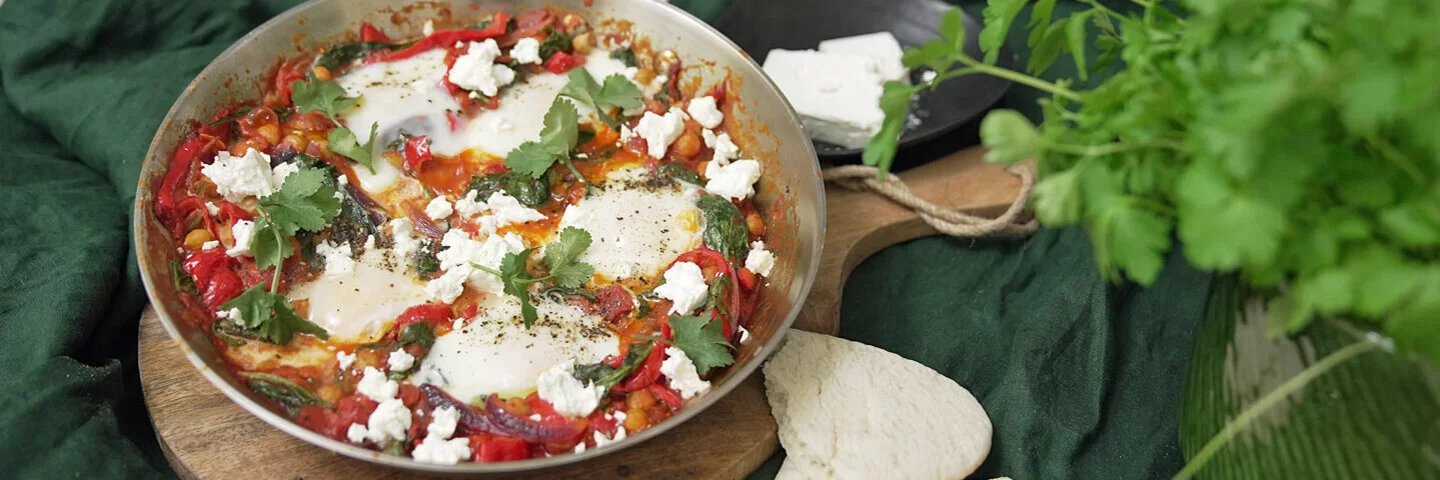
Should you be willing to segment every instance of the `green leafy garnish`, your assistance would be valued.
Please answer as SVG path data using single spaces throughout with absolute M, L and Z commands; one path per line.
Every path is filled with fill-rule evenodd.
M 341 113 L 354 107 L 357 103 L 358 99 L 347 96 L 347 92 L 334 81 L 327 81 L 311 78 L 307 80 L 297 80 L 292 83 L 292 90 L 291 99 L 299 113 L 319 112 L 338 124 L 338 118 Z
M 739 209 L 729 199 L 707 193 L 696 202 L 705 220 L 705 229 L 702 235 L 705 245 L 723 254 L 726 258 L 733 259 L 743 258 L 749 251 L 749 232 Z
M 648 357 L 653 347 L 653 342 L 632 344 L 620 367 L 617 368 L 603 362 L 576 366 L 572 375 L 575 379 L 601 386 L 608 389 L 623 381 L 636 367 Z
M 324 329 L 297 315 L 283 295 L 278 294 L 279 279 L 284 259 L 294 254 L 294 248 L 290 239 L 301 231 L 316 232 L 324 229 L 340 212 L 340 200 L 335 197 L 335 189 L 325 184 L 333 182 L 321 168 L 303 167 L 285 178 L 280 190 L 259 200 L 256 206 L 257 215 L 251 242 L 251 253 L 259 269 L 275 269 L 267 292 L 263 283 L 258 284 L 221 306 L 221 310 L 240 309 L 243 329 L 255 332 L 258 339 L 282 345 L 289 342 L 295 332 L 307 333 L 323 338 L 329 338 Z
M 185 271 L 182 264 L 179 260 L 171 261 L 171 266 L 172 280 L 178 292 L 194 295 L 200 295 L 193 277 L 189 273 Z
M 610 54 L 610 58 L 621 61 L 623 63 L 628 67 L 638 67 L 639 63 L 636 55 L 631 48 L 613 50 Z
M 332 46 L 326 49 L 313 63 L 313 67 L 324 67 L 334 73 L 338 74 L 340 68 L 362 59 L 371 53 L 379 51 L 391 51 L 400 50 L 413 45 L 415 41 L 399 43 L 363 42 Z
M 319 406 L 327 408 L 332 408 L 330 404 L 303 387 L 283 377 L 271 374 L 259 372 L 240 372 L 239 376 L 245 379 L 247 384 L 252 390 L 269 398 L 284 407 L 290 415 L 294 415 L 304 406 Z
M 1032 160 L 1039 174 L 1030 203 L 1042 225 L 1083 225 L 1090 234 L 1098 266 L 1108 279 L 1155 282 L 1178 236 L 1186 259 L 1198 269 L 1237 273 L 1271 298 L 1271 334 L 1296 333 L 1321 315 L 1367 321 L 1395 339 L 1396 346 L 1436 363 L 1440 356 L 1440 177 L 1437 109 L 1440 99 L 1428 86 L 1440 67 L 1440 33 L 1431 27 L 1440 17 L 1431 1 L 1349 2 L 1135 2 L 1124 10 L 1085 0 L 1086 9 L 1055 19 L 1056 1 L 991 0 L 983 13 L 985 27 L 979 34 L 980 59 L 964 53 L 964 27 L 957 9 L 941 18 L 942 38 L 904 52 L 906 67 L 933 69 L 937 77 L 913 87 L 888 84 L 882 104 L 887 126 L 867 146 L 865 161 L 887 170 L 899 134 L 890 127 L 904 115 L 897 106 L 902 90 L 918 91 L 957 76 L 986 73 L 1044 92 L 1038 122 L 1009 110 L 992 111 L 980 126 L 989 161 L 1005 164 Z M 1023 38 L 1031 51 L 1025 74 L 994 65 L 1007 38 Z M 1067 56 L 1077 74 L 1051 82 L 1036 77 Z M 1024 35 L 1010 35 L 1026 3 L 1033 3 Z
M 246 115 L 254 109 L 250 107 L 243 107 L 235 110 L 233 113 L 207 124 L 207 126 L 211 127 L 224 124 L 238 119 Z
M 674 339 L 670 344 L 679 349 L 693 362 L 698 373 L 702 375 L 713 368 L 727 366 L 734 363 L 734 359 L 729 350 L 731 346 L 724 336 L 723 323 L 717 318 L 706 316 L 671 316 L 669 323 Z
M 613 74 L 605 78 L 603 84 L 598 84 L 586 69 L 574 69 L 568 75 L 569 80 L 560 95 L 571 98 L 591 108 L 600 120 L 613 128 L 619 128 L 620 122 L 609 113 L 612 108 L 618 108 L 620 114 L 637 111 L 643 107 L 643 94 L 637 86 L 620 74 Z
M 377 133 L 378 123 L 372 123 L 369 135 L 364 143 L 359 143 L 353 132 L 342 126 L 338 126 L 329 132 L 327 139 L 327 147 L 330 151 L 347 157 L 364 166 L 373 173 L 374 171 L 372 164 L 373 154 L 373 146 Z
M 552 28 L 546 28 L 547 36 L 539 45 L 539 57 L 543 60 L 547 60 L 557 52 L 566 51 L 570 51 L 572 44 L 572 37 L 566 33 L 557 31 Z
M 323 339 L 328 339 L 328 333 L 321 327 L 297 315 L 284 296 L 265 290 L 265 285 L 261 282 L 221 306 L 221 310 L 240 309 L 242 324 L 246 329 L 255 329 L 258 333 L 258 338 L 267 342 L 282 345 L 289 343 L 295 332 L 307 333 Z
M 440 263 L 435 253 L 429 248 L 419 248 L 411 254 L 412 263 L 417 273 L 423 277 L 427 277 L 439 271 L 440 269 Z
M 577 178 L 584 181 L 583 177 L 570 161 L 570 153 L 576 147 L 578 138 L 578 114 L 573 104 L 561 97 L 556 97 L 544 118 L 539 141 L 526 141 L 508 154 L 504 164 L 512 170 L 538 179 L 547 173 L 556 160 L 562 160 Z
M 665 163 L 659 165 L 656 169 L 656 175 L 662 178 L 667 178 L 688 183 L 699 186 L 703 186 L 703 183 L 697 173 L 682 164 L 676 163 Z
M 419 345 L 427 350 L 432 347 L 436 339 L 433 329 L 429 324 L 421 322 L 407 325 L 402 331 L 399 337 L 400 345 Z
M 539 317 L 530 299 L 527 285 L 553 279 L 557 285 L 566 288 L 578 288 L 589 280 L 593 275 L 593 267 L 578 260 L 591 243 L 590 233 L 574 227 L 566 227 L 557 234 L 556 240 L 546 246 L 544 261 L 550 273 L 543 277 L 535 278 L 528 272 L 527 262 L 535 247 L 528 248 L 518 253 L 509 253 L 503 258 L 499 269 L 493 269 L 482 265 L 472 264 L 474 268 L 498 276 L 504 287 L 504 293 L 516 297 L 521 301 L 523 322 L 526 328 L 530 328 Z
M 516 199 L 521 204 L 530 208 L 538 208 L 551 200 L 549 182 L 544 178 L 532 178 L 526 174 L 515 172 L 507 172 L 473 177 L 468 190 L 477 191 L 477 198 L 487 199 L 496 192 L 503 192 Z

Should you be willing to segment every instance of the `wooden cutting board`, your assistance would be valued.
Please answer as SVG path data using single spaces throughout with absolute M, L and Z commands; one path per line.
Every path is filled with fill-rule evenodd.
M 166 334 L 154 310 L 147 308 L 140 320 L 140 371 L 144 394 L 161 445 L 172 466 L 183 478 L 246 479 L 365 479 L 414 478 L 417 474 L 343 457 L 298 440 L 248 414 L 206 381 Z M 522 478 L 744 478 L 778 449 L 775 423 L 765 399 L 761 374 L 755 374 L 723 399 L 695 418 L 644 444 L 586 462 L 538 472 Z M 862 260 L 890 245 L 937 233 L 910 211 L 877 195 L 827 185 L 827 231 L 821 266 L 812 291 L 794 326 L 804 330 L 832 334 L 838 331 L 840 297 L 847 277 Z M 982 160 L 983 150 L 971 148 L 901 174 L 914 193 L 938 204 L 985 216 L 996 216 L 1010 204 L 1021 187 L 1018 178 Z

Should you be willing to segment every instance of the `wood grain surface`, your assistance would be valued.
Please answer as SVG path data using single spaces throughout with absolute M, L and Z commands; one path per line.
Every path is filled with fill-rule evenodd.
M 340 456 L 311 445 L 274 428 L 240 408 L 204 379 L 164 330 L 155 312 L 147 307 L 140 321 L 140 371 L 144 393 L 160 443 L 171 464 L 183 478 L 230 479 L 371 479 L 416 478 L 422 475 Z M 646 443 L 592 460 L 512 478 L 744 478 L 778 448 L 775 423 L 764 396 L 761 375 L 757 373 L 705 412 Z M 827 186 L 827 233 L 821 267 L 811 293 L 795 325 L 804 330 L 833 334 L 838 331 L 840 300 L 846 278 L 863 259 L 890 245 L 937 233 L 912 212 L 876 195 Z M 1009 205 L 1020 186 L 1018 178 L 982 161 L 983 150 L 971 148 L 901 174 L 914 193 L 933 202 L 991 217 Z

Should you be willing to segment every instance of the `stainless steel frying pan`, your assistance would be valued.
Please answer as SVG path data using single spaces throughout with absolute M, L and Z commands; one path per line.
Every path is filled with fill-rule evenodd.
M 594 458 L 650 440 L 714 404 L 751 374 L 777 346 L 799 312 L 818 269 L 826 218 L 823 187 L 816 156 L 793 109 L 750 57 L 710 26 L 668 3 L 650 0 L 596 0 L 587 8 L 582 0 L 483 0 L 450 4 L 416 3 L 403 0 L 313 0 L 281 14 L 240 39 L 203 70 L 176 101 L 155 136 L 144 161 L 134 214 L 136 250 L 146 290 L 166 330 L 204 376 L 238 405 L 277 428 L 317 446 L 350 457 L 394 467 L 444 473 L 498 473 L 536 470 Z M 431 465 L 346 444 L 301 427 L 254 393 L 231 371 L 203 331 L 186 315 L 170 276 L 170 263 L 177 259 L 174 241 L 153 215 L 154 193 L 165 173 L 171 153 L 187 131 L 186 121 L 208 119 L 215 109 L 230 102 L 255 99 L 269 69 L 278 59 L 331 44 L 352 41 L 362 21 L 384 26 L 387 31 L 418 35 L 425 19 L 449 16 L 454 24 L 466 24 L 500 8 L 512 12 L 549 5 L 582 14 L 598 29 L 627 28 L 651 41 L 655 51 L 673 49 L 689 67 L 683 75 L 681 85 L 705 88 L 729 77 L 743 104 L 730 115 L 746 127 L 736 142 L 765 166 L 756 199 L 768 227 L 766 240 L 778 261 L 751 326 L 753 339 L 739 349 L 737 363 L 712 380 L 713 391 L 691 400 L 676 416 L 614 445 L 577 454 L 493 464 Z

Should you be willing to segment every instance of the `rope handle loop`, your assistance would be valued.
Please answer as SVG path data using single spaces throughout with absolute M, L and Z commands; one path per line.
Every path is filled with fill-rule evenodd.
M 936 205 L 914 194 L 896 174 L 890 173 L 884 181 L 876 180 L 878 168 L 861 165 L 847 165 L 831 167 L 822 170 L 823 180 L 851 190 L 874 192 L 917 212 L 921 219 L 944 234 L 959 237 L 975 237 L 991 235 L 1026 236 L 1034 233 L 1039 226 L 1033 218 L 1020 221 L 1034 185 L 1035 175 L 1033 167 L 1027 164 L 1008 166 L 1007 171 L 1020 177 L 1022 183 L 1020 191 L 1015 199 L 1001 215 L 993 219 L 976 216 Z

